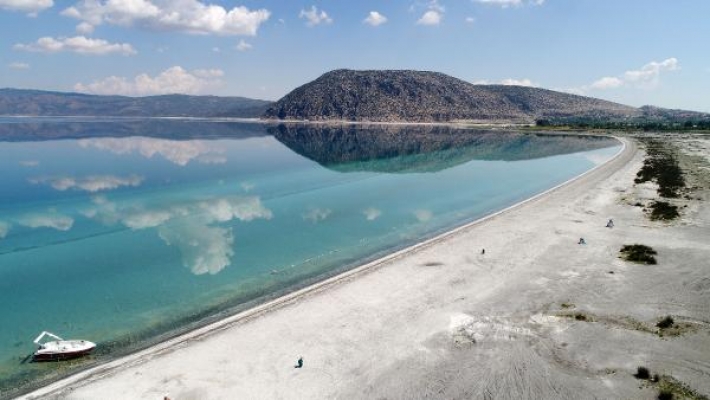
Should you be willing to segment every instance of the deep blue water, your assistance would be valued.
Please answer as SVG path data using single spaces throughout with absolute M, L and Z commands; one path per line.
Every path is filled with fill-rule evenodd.
M 0 119 L 0 360 L 0 392 L 116 356 L 239 307 L 249 301 L 260 301 L 501 209 L 565 181 L 612 157 L 619 149 L 618 142 L 596 138 L 525 135 L 513 132 L 482 132 L 441 128 L 354 128 L 280 127 L 219 122 L 169 121 L 26 120 Z M 88 339 L 99 343 L 96 356 L 65 365 L 21 363 L 35 349 L 31 341 L 44 329 L 66 337 Z

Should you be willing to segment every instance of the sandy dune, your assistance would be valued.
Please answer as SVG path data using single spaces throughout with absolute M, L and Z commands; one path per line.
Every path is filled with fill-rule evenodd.
M 175 341 L 79 375 L 26 396 L 65 399 L 162 399 L 166 394 L 173 400 L 202 399 L 355 399 L 469 398 L 484 399 L 654 399 L 658 390 L 631 375 L 641 364 L 660 374 L 671 375 L 700 393 L 710 394 L 710 213 L 706 202 L 690 199 L 681 220 L 670 224 L 650 222 L 635 203 L 656 195 L 649 185 L 632 186 L 644 155 L 628 139 L 626 150 L 613 161 L 552 192 L 424 246 L 276 304 Z M 617 257 L 620 246 L 633 243 L 648 244 L 658 251 L 658 266 L 644 266 L 624 262 Z M 669 314 L 687 325 L 689 332 L 679 337 L 660 337 L 652 332 L 658 318 Z M 302 369 L 293 368 L 300 355 L 305 359 Z M 608 218 L 614 218 L 615 228 L 605 228 Z M 576 244 L 584 236 L 587 245 Z

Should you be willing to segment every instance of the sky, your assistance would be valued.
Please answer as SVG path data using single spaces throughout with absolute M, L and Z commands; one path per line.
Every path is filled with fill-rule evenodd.
M 472 83 L 493 83 L 528 85 L 596 97 L 635 106 L 650 105 L 710 112 L 710 0 L 267 0 L 0 0 L 0 87 L 139 96 L 170 93 L 209 94 L 273 100 L 333 69 L 405 69 L 439 71 Z

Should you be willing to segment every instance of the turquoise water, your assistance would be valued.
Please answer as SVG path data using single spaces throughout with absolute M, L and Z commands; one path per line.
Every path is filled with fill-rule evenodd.
M 618 142 L 608 139 L 517 134 L 513 132 L 484 132 L 438 128 L 309 128 L 214 122 L 172 121 L 27 120 L 0 119 L 0 181 L 0 391 L 4 392 L 64 374 L 125 353 L 175 333 L 345 269 L 508 206 L 576 176 L 613 156 L 619 149 Z M 34 349 L 32 340 L 44 329 L 65 337 L 89 339 L 98 343 L 97 355 L 71 363 L 22 363 Z

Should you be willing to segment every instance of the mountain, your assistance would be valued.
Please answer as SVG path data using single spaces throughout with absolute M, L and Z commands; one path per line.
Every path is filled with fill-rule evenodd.
M 576 116 L 599 118 L 621 118 L 639 115 L 640 111 L 636 108 L 598 99 L 531 87 L 495 85 L 475 85 L 444 74 L 435 72 L 401 70 L 359 71 L 341 69 L 329 72 L 291 92 L 270 107 L 264 114 L 265 118 L 304 120 L 333 120 L 395 122 L 399 121 L 418 122 L 482 121 L 487 122 L 533 122 L 537 119 Z
M 257 117 L 263 114 L 271 102 L 240 97 L 194 96 L 186 95 L 169 95 L 138 97 L 90 95 L 85 94 L 15 89 L 0 89 L 0 115 L 47 116 L 92 116 L 177 117 Z
M 522 134 L 518 132 L 465 129 L 427 125 L 412 126 L 392 125 L 364 125 L 281 124 L 267 128 L 268 132 L 293 151 L 320 164 L 325 167 L 340 172 L 357 172 L 364 171 L 390 173 L 435 172 L 474 160 L 496 160 L 509 161 L 533 159 L 614 146 L 620 144 L 615 139 L 604 137 L 593 137 L 534 134 Z

